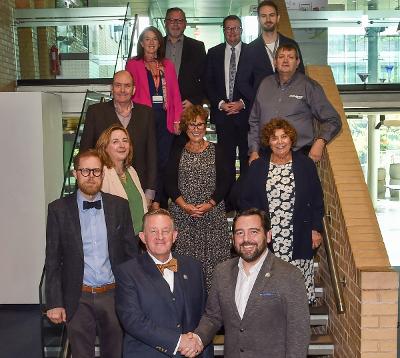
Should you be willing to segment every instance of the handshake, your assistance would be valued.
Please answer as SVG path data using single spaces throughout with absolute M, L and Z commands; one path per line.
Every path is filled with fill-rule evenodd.
M 197 335 L 192 333 L 193 332 L 189 332 L 185 334 L 180 335 L 182 336 L 181 337 L 178 349 L 181 355 L 185 356 L 190 358 L 195 357 L 201 353 L 204 347 L 203 346 L 201 339 Z

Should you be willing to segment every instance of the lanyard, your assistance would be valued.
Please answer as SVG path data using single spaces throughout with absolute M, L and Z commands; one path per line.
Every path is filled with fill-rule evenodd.
M 276 51 L 279 45 L 279 37 L 276 38 L 278 39 L 276 39 L 273 51 L 271 51 L 269 47 L 268 47 L 266 43 L 265 42 L 265 47 L 271 58 L 274 59 L 275 57 Z

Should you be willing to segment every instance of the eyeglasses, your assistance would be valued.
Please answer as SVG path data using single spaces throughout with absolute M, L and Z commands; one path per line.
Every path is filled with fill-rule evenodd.
M 91 169 L 87 168 L 81 168 L 76 170 L 79 171 L 83 177 L 87 177 L 92 173 L 94 177 L 99 177 L 102 173 L 102 169 L 100 168 L 95 168 Z
M 192 130 L 196 128 L 199 129 L 204 129 L 206 124 L 205 122 L 200 122 L 202 123 L 190 123 L 188 124 L 188 128 Z
M 174 24 L 183 24 L 185 21 L 185 19 L 167 19 L 168 22 Z
M 229 32 L 238 32 L 243 28 L 239 27 L 224 27 L 224 31 Z

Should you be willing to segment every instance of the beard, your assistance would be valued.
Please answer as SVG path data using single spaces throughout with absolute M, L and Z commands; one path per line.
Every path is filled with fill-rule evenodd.
M 276 24 L 264 24 L 262 27 L 264 32 L 275 32 L 276 28 L 277 28 Z
M 100 191 L 102 184 L 102 182 L 101 181 L 81 182 L 78 181 L 78 187 L 81 191 L 83 193 L 91 196 L 96 194 Z
M 241 244 L 237 250 L 236 250 L 238 255 L 245 261 L 248 262 L 253 262 L 255 261 L 264 253 L 267 246 L 267 240 L 265 239 L 259 247 L 255 244 L 250 244 L 255 246 L 255 250 L 252 252 L 248 253 L 242 252 L 241 248 L 246 245 L 249 245 L 249 243 L 245 242 Z

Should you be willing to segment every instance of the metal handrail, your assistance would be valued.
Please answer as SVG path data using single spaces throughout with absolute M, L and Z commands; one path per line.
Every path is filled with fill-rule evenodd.
M 324 245 L 326 253 L 328 266 L 330 273 L 332 285 L 333 292 L 337 309 L 337 313 L 342 314 L 346 312 L 345 302 L 344 302 L 342 286 L 346 283 L 344 279 L 341 280 L 339 277 L 338 269 L 335 257 L 331 238 L 329 232 L 329 227 L 328 218 L 330 218 L 329 214 L 323 218 L 323 223 L 324 233 L 323 237 L 324 241 Z

